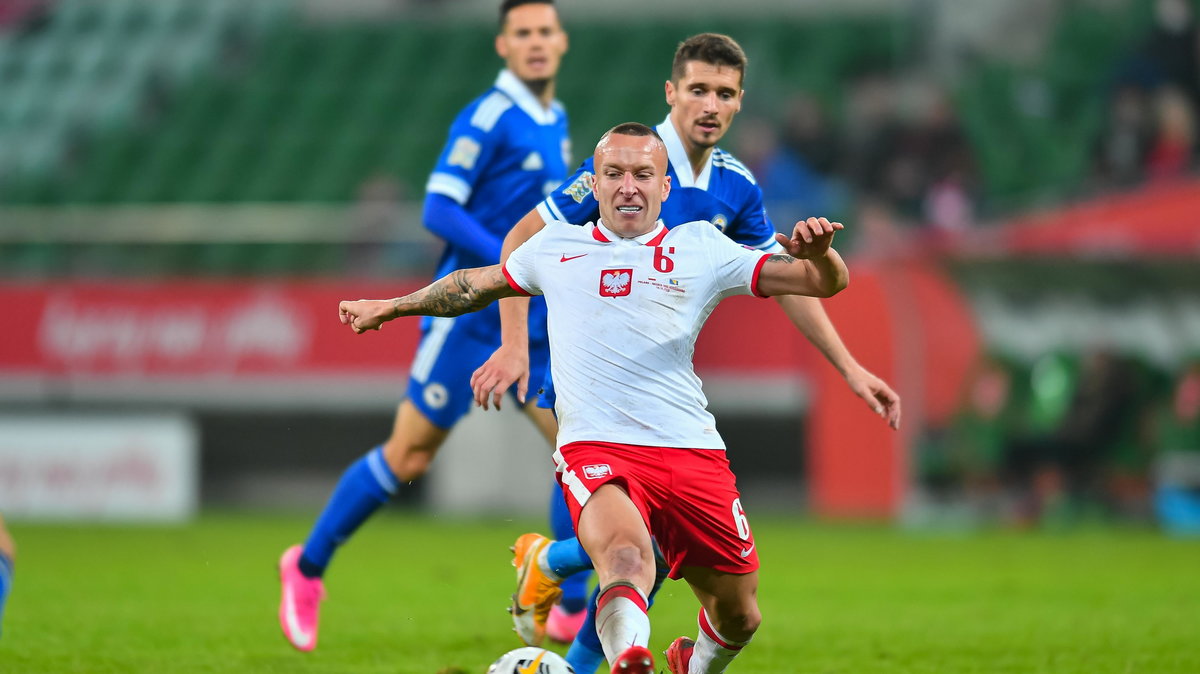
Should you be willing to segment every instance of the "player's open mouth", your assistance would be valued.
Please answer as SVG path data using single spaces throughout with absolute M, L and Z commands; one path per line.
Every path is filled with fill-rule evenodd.
M 643 209 L 639 206 L 618 206 L 617 208 L 618 212 L 632 214 L 638 213 Z
M 697 125 L 700 129 L 706 132 L 714 132 L 719 129 L 719 125 L 714 123 L 699 122 Z

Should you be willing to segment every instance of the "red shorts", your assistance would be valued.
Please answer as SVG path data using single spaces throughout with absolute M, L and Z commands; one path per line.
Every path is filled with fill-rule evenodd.
M 611 482 L 624 487 L 657 542 L 670 569 L 670 578 L 679 579 L 685 566 L 704 567 L 727 573 L 743 574 L 758 570 L 759 562 L 756 547 L 725 452 L 721 450 L 668 448 L 597 442 L 575 442 L 564 446 L 556 452 L 557 478 L 562 486 L 573 522 L 577 527 L 580 514 L 588 499 L 600 486 Z

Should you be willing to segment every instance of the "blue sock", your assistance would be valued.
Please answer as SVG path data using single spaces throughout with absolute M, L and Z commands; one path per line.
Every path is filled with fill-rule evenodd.
M 605 655 L 596 628 L 595 615 L 599 588 L 595 588 L 587 603 L 587 613 L 584 623 L 570 646 L 565 658 L 576 672 L 590 674 L 596 671 L 605 661 Z
M 364 522 L 396 493 L 399 482 L 388 466 L 383 456 L 383 447 L 379 446 L 369 452 L 347 468 L 308 537 L 299 564 L 300 571 L 309 578 L 323 575 L 337 547 L 347 540 Z
M 576 540 L 573 524 L 560 485 L 556 484 L 556 488 L 552 490 L 550 509 L 550 524 L 555 539 L 564 543 L 556 552 L 554 543 L 548 553 L 549 564 L 564 581 L 561 585 L 562 595 L 560 602 L 563 610 L 569 613 L 574 613 L 586 609 L 588 585 L 590 577 L 591 561 Z
M 577 539 L 572 537 L 567 539 L 555 541 L 548 547 L 547 560 L 550 567 L 558 576 L 563 578 L 582 571 L 589 571 L 594 567 L 590 558 Z
M 2 553 L 0 553 L 0 622 L 2 620 L 5 604 L 11 587 L 12 581 L 13 564 L 11 559 Z

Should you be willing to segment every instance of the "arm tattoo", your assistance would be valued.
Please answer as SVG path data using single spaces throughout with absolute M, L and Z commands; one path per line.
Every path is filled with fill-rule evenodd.
M 393 306 L 397 316 L 422 315 L 450 317 L 479 310 L 498 299 L 517 295 L 505 279 L 499 265 L 489 267 L 457 270 L 428 286 L 409 295 L 393 300 Z
M 773 254 L 768 258 L 768 262 L 775 262 L 787 264 L 791 264 L 797 261 L 797 258 L 792 257 L 791 255 L 783 254 Z

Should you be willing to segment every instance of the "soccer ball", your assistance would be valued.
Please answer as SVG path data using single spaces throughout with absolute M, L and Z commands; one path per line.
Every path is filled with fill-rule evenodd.
M 486 674 L 576 674 L 574 669 L 560 656 L 553 652 L 537 647 L 523 647 L 504 654 L 489 667 Z

